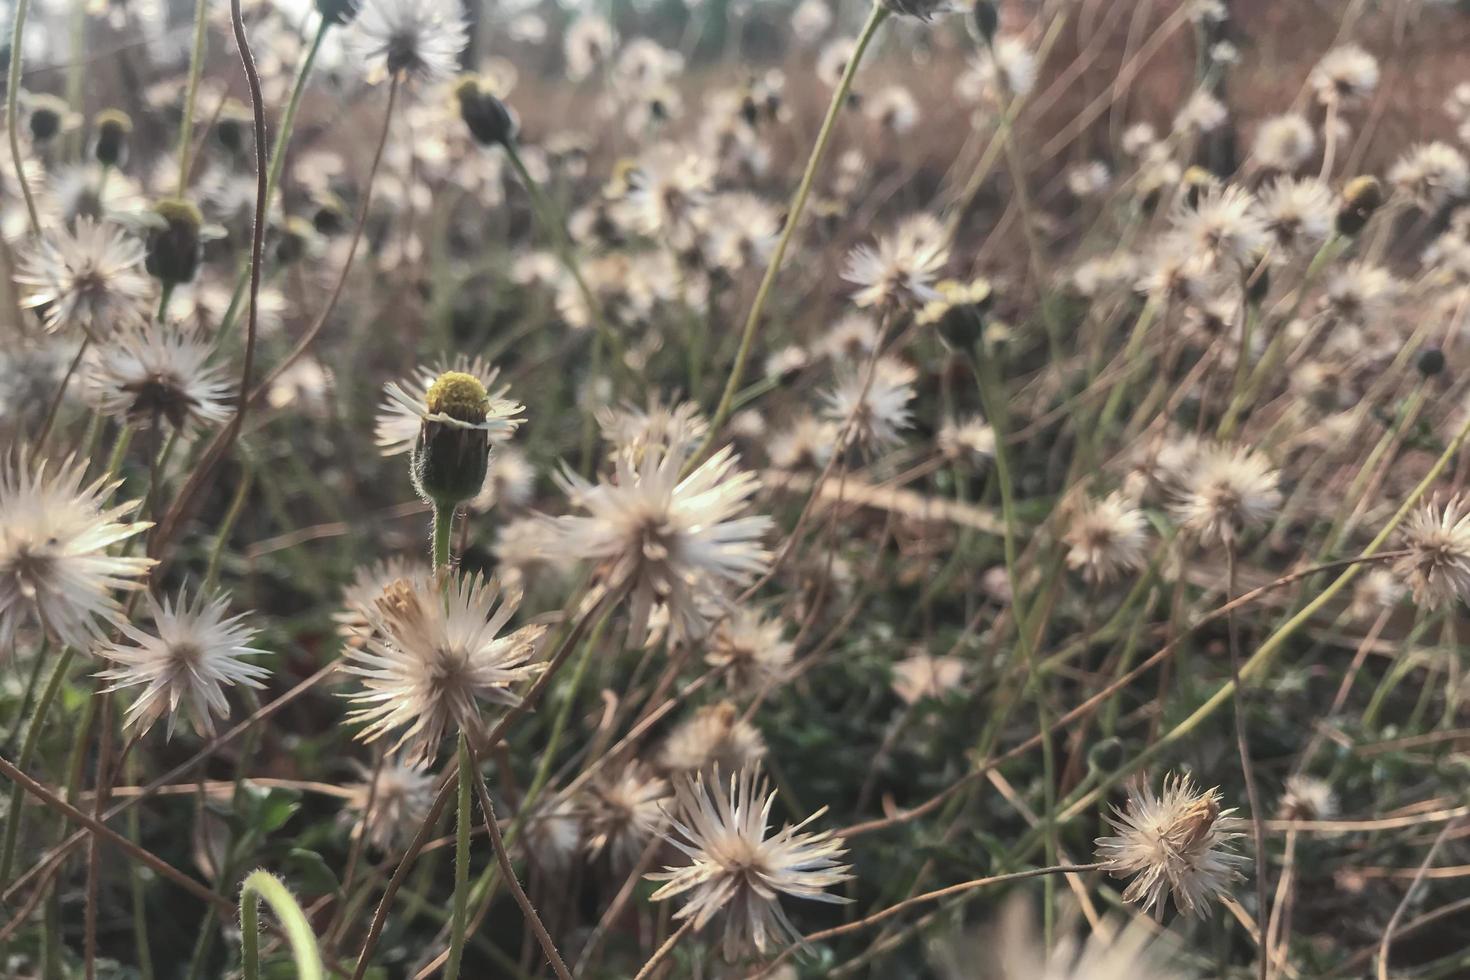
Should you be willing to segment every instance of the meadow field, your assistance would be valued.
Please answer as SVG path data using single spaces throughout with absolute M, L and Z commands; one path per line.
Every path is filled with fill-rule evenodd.
M 738 980 L 1257 980 L 1470 979 L 1470 451 L 1470 3 L 1425 0 L 8 0 L 0 233 L 0 980 Z

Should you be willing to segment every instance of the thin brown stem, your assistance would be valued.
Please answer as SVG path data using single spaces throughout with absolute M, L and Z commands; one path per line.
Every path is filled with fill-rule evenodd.
M 546 928 L 522 887 L 510 861 L 488 791 L 477 764 L 474 773 L 475 788 L 485 819 L 485 823 L 495 856 L 503 877 L 523 915 L 528 926 L 532 931 L 559 980 L 573 980 L 571 975 Z

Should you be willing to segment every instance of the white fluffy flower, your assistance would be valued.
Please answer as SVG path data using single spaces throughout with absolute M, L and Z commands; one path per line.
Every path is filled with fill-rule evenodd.
M 1236 830 L 1244 822 L 1229 816 L 1234 810 L 1221 810 L 1218 789 L 1198 792 L 1189 777 L 1176 774 L 1166 779 L 1159 795 L 1140 782 L 1129 789 L 1127 807 L 1110 820 L 1118 835 L 1097 839 L 1098 854 L 1109 872 L 1120 877 L 1135 875 L 1122 895 L 1125 901 L 1141 903 L 1143 911 L 1161 907 L 1170 895 L 1182 913 L 1202 916 L 1211 901 L 1229 894 L 1231 884 L 1242 877 L 1239 869 L 1248 859 L 1229 850 L 1231 842 L 1245 835 Z
M 826 394 L 826 418 L 840 426 L 848 425 L 850 418 L 855 443 L 877 449 L 890 447 L 902 441 L 900 433 L 913 423 L 909 404 L 915 396 L 914 384 L 917 378 L 916 370 L 906 363 L 890 357 L 881 357 L 872 365 L 870 381 L 866 366 L 849 366 L 840 373 L 836 387 Z
M 656 902 L 684 894 L 684 904 L 673 917 L 691 920 L 699 930 L 724 911 L 723 952 L 728 961 L 751 951 L 763 954 L 778 941 L 800 941 L 800 935 L 780 907 L 781 894 L 831 903 L 849 901 L 826 890 L 851 879 L 850 866 L 839 861 L 846 852 L 843 840 L 826 831 L 814 832 L 801 830 L 825 812 L 825 807 L 797 825 L 787 825 L 773 835 L 768 821 L 776 793 L 768 790 L 752 766 L 729 778 L 728 790 L 716 777 L 708 789 L 702 776 L 678 780 L 669 843 L 688 857 L 689 865 L 647 875 L 649 879 L 667 882 L 651 896 Z
M 219 365 L 208 365 L 214 346 L 191 328 L 154 321 L 143 327 L 123 331 L 92 351 L 82 377 L 83 398 L 100 412 L 123 419 L 142 429 L 166 422 L 178 428 L 223 422 L 232 415 L 233 386 Z
M 75 325 L 86 333 L 105 332 L 142 322 L 147 317 L 147 302 L 152 293 L 152 284 L 142 269 L 145 253 L 143 244 L 116 226 L 84 217 L 76 219 L 74 231 L 62 226 L 51 228 L 21 251 L 15 280 L 24 293 L 23 307 L 40 309 L 46 329 L 53 332 Z
M 154 562 L 150 558 L 113 556 L 108 548 L 152 526 L 145 522 L 123 522 L 139 506 L 137 501 L 111 506 L 107 502 L 121 482 L 102 479 L 85 486 L 86 465 L 73 461 L 55 465 L 43 460 L 26 467 L 11 458 L 0 464 L 0 646 L 8 648 L 14 643 L 17 629 L 26 621 L 44 627 L 65 643 L 82 648 L 101 633 L 103 626 L 116 625 L 124 618 L 113 591 L 137 589 Z
M 445 734 L 463 731 L 475 738 L 483 735 L 479 700 L 514 706 L 521 700 L 511 687 L 540 673 L 544 665 L 533 662 L 545 626 L 528 626 L 501 636 L 519 604 L 520 594 L 502 595 L 498 582 L 464 575 L 443 586 L 437 577 L 396 583 L 378 600 L 370 617 L 373 629 L 361 648 L 348 650 L 346 671 L 361 678 L 364 690 L 348 697 L 355 707 L 348 719 L 366 724 L 358 737 L 370 742 L 390 732 L 399 732 L 390 750 L 404 749 L 409 761 L 432 761 Z
M 559 479 L 574 506 L 587 512 L 587 516 L 568 515 L 552 520 L 563 548 L 569 553 L 602 563 L 603 582 L 613 590 L 627 590 L 631 605 L 630 643 L 641 644 L 647 635 L 648 620 L 656 603 L 668 605 L 673 636 L 701 636 L 707 627 L 706 605 L 721 601 L 723 587 L 745 583 L 765 569 L 771 554 L 760 542 L 772 524 L 767 516 L 743 516 L 749 499 L 759 487 L 754 475 L 737 471 L 738 458 L 730 446 L 718 452 L 681 479 L 679 473 L 687 455 L 648 444 L 641 453 L 619 452 L 611 480 L 593 485 L 569 469 Z
M 859 287 L 852 301 L 860 307 L 897 305 L 919 306 L 941 296 L 933 287 L 935 279 L 948 257 L 943 249 L 913 236 L 905 235 L 881 238 L 875 247 L 864 245 L 854 248 L 848 255 L 842 274 L 843 279 Z
M 1206 544 L 1218 540 L 1229 544 L 1247 530 L 1262 525 L 1274 515 L 1281 505 L 1282 497 L 1278 484 L 1278 473 L 1265 456 L 1248 448 L 1214 446 L 1203 451 L 1193 467 L 1185 474 L 1181 495 L 1174 508 L 1175 516 L 1184 530 L 1197 536 Z
M 214 718 L 230 714 L 223 689 L 237 684 L 259 690 L 270 671 L 241 658 L 265 652 L 249 645 L 258 631 L 244 624 L 242 614 L 227 616 L 228 596 L 207 597 L 202 591 L 191 598 L 182 590 L 175 601 L 147 596 L 154 628 L 149 632 L 124 621 L 118 625 L 129 643 L 114 643 L 98 649 L 99 656 L 115 665 L 97 675 L 112 682 L 108 691 L 143 688 L 126 712 L 126 723 L 144 733 L 162 716 L 167 715 L 167 734 L 172 737 L 181 714 L 186 714 L 197 735 L 214 736 Z
M 432 82 L 452 76 L 459 69 L 459 57 L 468 42 L 468 31 L 459 0 L 365 0 L 350 30 L 350 46 L 358 61 L 369 66 L 373 72 L 420 82 Z

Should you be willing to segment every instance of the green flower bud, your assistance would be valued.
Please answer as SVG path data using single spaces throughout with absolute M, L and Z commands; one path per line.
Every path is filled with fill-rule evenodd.
M 465 74 L 454 89 L 461 117 L 475 141 L 484 146 L 508 144 L 516 135 L 517 125 L 511 112 L 499 98 L 488 89 L 476 74 Z
M 97 113 L 93 120 L 95 134 L 93 148 L 93 155 L 98 162 L 105 166 L 122 166 L 126 161 L 128 149 L 128 141 L 133 129 L 132 121 L 126 113 L 116 109 L 106 109 Z
M 1346 236 L 1356 235 L 1361 231 L 1373 214 L 1385 202 L 1382 186 L 1375 177 L 1369 175 L 1355 178 L 1347 183 L 1344 189 L 1336 223 L 1338 232 Z
M 38 144 L 46 143 L 59 134 L 67 123 L 68 111 L 67 104 L 62 100 L 54 96 L 43 94 L 32 96 L 28 124 L 33 141 Z
M 184 199 L 162 199 L 154 205 L 153 214 L 162 220 L 162 225 L 150 229 L 147 237 L 145 267 L 150 274 L 167 284 L 178 285 L 192 282 L 202 257 L 201 237 L 202 215 L 196 206 Z
M 339 26 L 346 25 L 356 17 L 359 9 L 359 0 L 316 0 L 316 8 L 326 23 Z
M 489 409 L 489 396 L 483 384 L 471 374 L 449 371 L 439 376 L 429 388 L 425 398 L 428 414 L 424 419 L 411 458 L 411 476 L 415 489 L 423 498 L 441 508 L 450 509 L 480 492 L 486 476 L 490 452 L 489 433 L 483 426 Z

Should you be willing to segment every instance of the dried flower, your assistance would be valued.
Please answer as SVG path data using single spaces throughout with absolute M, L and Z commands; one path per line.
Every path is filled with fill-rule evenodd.
M 1212 900 L 1229 894 L 1231 883 L 1244 878 L 1239 869 L 1249 860 L 1230 851 L 1231 842 L 1245 835 L 1237 830 L 1244 822 L 1230 816 L 1233 810 L 1221 810 L 1218 788 L 1199 792 L 1187 775 L 1175 774 L 1165 779 L 1161 794 L 1157 795 L 1142 781 L 1129 788 L 1126 810 L 1115 810 L 1116 816 L 1108 819 L 1119 835 L 1097 839 L 1098 854 L 1109 872 L 1119 877 L 1135 876 L 1123 893 L 1124 901 L 1141 903 L 1142 910 L 1162 915 L 1166 898 L 1171 896 L 1182 913 L 1202 916 Z
M 692 920 L 698 930 L 723 911 L 723 951 L 727 961 L 751 951 L 763 954 L 778 940 L 800 941 L 800 935 L 780 907 L 781 894 L 830 903 L 846 903 L 848 899 L 830 894 L 825 890 L 851 879 L 850 866 L 839 862 L 846 851 L 842 839 L 825 832 L 801 831 L 826 811 L 824 807 L 797 825 L 787 825 L 771 836 L 768 818 L 777 793 L 768 789 L 753 766 L 731 775 L 727 791 L 716 773 L 710 790 L 701 775 L 676 782 L 671 843 L 689 858 L 690 865 L 647 875 L 648 879 L 667 882 L 651 896 L 656 902 L 680 895 L 688 896 L 674 918 Z
M 1395 561 L 1394 569 L 1409 582 L 1416 603 L 1431 608 L 1438 608 L 1457 600 L 1470 599 L 1470 506 L 1462 496 L 1454 496 L 1441 505 L 1426 503 L 1407 518 L 1400 531 L 1401 545 L 1408 553 Z
M 146 522 L 123 522 L 140 505 L 138 501 L 110 506 L 106 503 L 123 481 L 103 478 L 84 486 L 86 464 L 72 460 L 56 465 L 40 459 L 27 467 L 12 457 L 0 464 L 0 646 L 11 648 L 21 623 L 32 622 L 45 628 L 66 644 L 84 648 L 108 626 L 118 626 L 124 618 L 113 591 L 143 588 L 143 579 L 154 564 L 152 558 L 112 556 L 107 549 L 152 526 Z
M 228 596 L 209 598 L 201 591 L 191 599 L 182 589 L 175 601 L 147 598 L 153 622 L 152 632 L 121 621 L 119 628 L 131 644 L 117 642 L 98 648 L 98 655 L 116 666 L 98 673 L 99 678 L 113 682 L 106 690 L 116 691 L 134 687 L 144 688 L 125 713 L 126 723 L 144 733 L 164 714 L 168 719 L 167 735 L 171 738 L 181 715 L 186 714 L 197 735 L 213 737 L 215 730 L 214 717 L 230 714 L 223 689 L 237 684 L 260 690 L 270 670 L 241 658 L 265 652 L 249 645 L 257 631 L 243 623 L 243 614 L 227 616 Z
M 539 674 L 545 665 L 532 662 L 546 627 L 535 624 L 501 636 L 519 604 L 520 594 L 503 595 L 497 582 L 476 576 L 459 576 L 443 587 L 436 577 L 398 583 L 378 599 L 369 618 L 373 631 L 360 648 L 348 648 L 346 671 L 361 678 L 364 690 L 348 697 L 355 707 L 348 717 L 366 724 L 358 737 L 367 743 L 393 731 L 399 734 L 389 751 L 404 748 L 409 761 L 432 761 L 445 734 L 462 731 L 477 739 L 484 735 L 478 702 L 484 700 L 512 707 L 521 701 L 512 686 Z
M 707 604 L 722 602 L 722 588 L 747 582 L 766 568 L 771 554 L 759 543 L 772 523 L 766 516 L 741 516 L 759 484 L 754 475 L 737 471 L 738 458 L 730 446 L 716 453 L 681 479 L 679 473 L 686 456 L 649 444 L 641 454 L 618 453 L 611 481 L 593 485 L 568 468 L 559 479 L 571 502 L 589 516 L 568 515 L 552 521 L 565 552 L 600 562 L 605 583 L 611 589 L 626 590 L 631 602 L 630 643 L 641 644 L 646 637 L 649 617 L 656 602 L 668 605 L 674 636 L 702 636 L 707 624 Z

